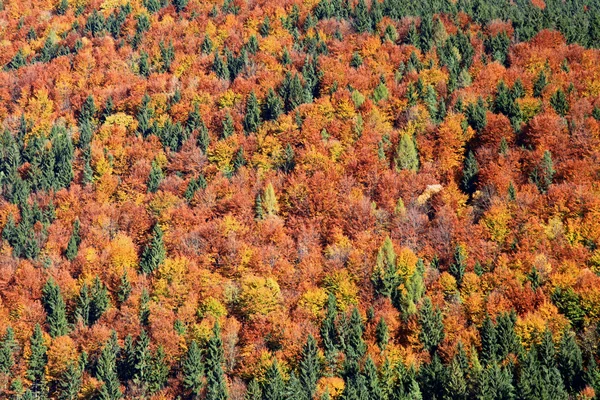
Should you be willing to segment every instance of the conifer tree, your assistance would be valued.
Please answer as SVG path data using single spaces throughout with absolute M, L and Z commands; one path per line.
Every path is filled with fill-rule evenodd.
M 190 392 L 194 398 L 199 398 L 203 385 L 202 379 L 204 374 L 204 367 L 202 359 L 202 354 L 197 342 L 193 340 L 188 348 L 186 355 L 182 362 L 183 384 L 184 389 Z
M 543 92 L 543 91 L 547 85 L 547 79 L 546 75 L 542 69 L 534 81 L 533 89 L 533 93 L 534 97 L 541 97 Z
M 117 357 L 120 351 L 117 340 L 117 335 L 115 331 L 113 331 L 109 339 L 105 344 L 98 360 L 96 376 L 104 384 L 101 388 L 99 398 L 103 400 L 117 400 L 123 397 L 120 389 L 120 385 L 117 373 Z
M 159 391 L 166 386 L 167 381 L 169 373 L 169 367 L 166 361 L 166 357 L 163 346 L 161 344 L 152 356 L 151 361 L 149 374 L 148 381 L 148 391 L 151 395 Z
M 291 371 L 290 377 L 286 383 L 284 391 L 284 396 L 286 400 L 303 400 L 305 395 L 303 388 L 301 384 L 294 371 Z
M 109 307 L 110 305 L 110 300 L 109 296 L 108 291 L 104 283 L 102 283 L 96 275 L 92 288 L 91 293 L 91 299 L 89 315 L 89 324 L 90 326 L 100 319 L 100 318 Z
M 157 191 L 160 184 L 164 177 L 163 171 L 156 161 L 153 160 L 147 184 L 147 188 L 149 193 L 154 193 Z
M 44 370 L 47 363 L 47 350 L 41 328 L 39 324 L 36 324 L 32 335 L 30 339 L 30 354 L 27 365 L 27 370 L 26 377 L 36 384 L 40 384 L 44 375 Z
M 461 182 L 461 185 L 466 194 L 472 194 L 475 192 L 479 174 L 479 166 L 474 154 L 470 149 L 464 162 L 463 170 L 463 174 Z
M 12 367 L 14 366 L 15 362 L 14 354 L 18 347 L 18 345 L 15 339 L 13 330 L 10 326 L 6 328 L 6 332 L 2 339 L 0 343 L 0 374 L 9 374 Z
M 53 338 L 67 334 L 69 329 L 66 317 L 66 306 L 59 287 L 51 277 L 46 283 L 42 291 L 42 302 L 48 318 L 46 319 L 49 329 L 49 333 Z
M 265 378 L 262 390 L 262 400 L 285 400 L 284 391 L 285 386 L 276 358 L 271 365 L 266 371 Z
M 303 399 L 307 400 L 311 400 L 315 393 L 317 386 L 317 382 L 320 377 L 320 372 L 321 368 L 319 364 L 317 349 L 317 344 L 315 338 L 310 334 L 303 348 L 301 361 L 299 367 L 299 381 L 304 393 Z
M 441 311 L 438 309 L 434 309 L 433 305 L 429 297 L 425 297 L 421 306 L 419 314 L 419 323 L 421 327 L 421 330 L 419 334 L 419 339 L 425 349 L 431 353 L 436 349 L 443 339 L 445 335 L 444 332 L 444 328 Z
M 486 108 L 482 98 L 480 97 L 476 103 L 472 103 L 467 106 L 466 113 L 467 120 L 469 124 L 475 131 L 480 132 L 484 129 L 487 124 Z
M 120 283 L 118 289 L 117 296 L 117 300 L 119 304 L 122 304 L 127 301 L 131 293 L 132 289 L 131 284 L 129 280 L 127 271 L 124 271 L 121 277 Z
M 140 260 L 140 269 L 143 274 L 150 274 L 160 266 L 164 261 L 166 257 L 166 252 L 163 241 L 163 232 L 159 224 L 157 222 L 153 229 L 152 238 L 149 244 L 145 247 Z
M 75 316 L 76 320 L 81 320 L 85 325 L 89 325 L 90 308 L 91 300 L 89 288 L 87 283 L 83 283 L 80 289 L 79 295 L 77 299 L 76 307 L 75 312 Z
M 419 165 L 418 153 L 415 142 L 411 135 L 407 134 L 402 134 L 400 139 L 396 153 L 395 162 L 397 170 L 409 170 L 414 172 L 418 171 Z
M 214 324 L 212 337 L 208 341 L 206 353 L 206 400 L 227 400 L 228 398 L 225 376 L 223 369 L 224 355 L 220 333 L 220 328 L 218 323 Z
M 369 32 L 371 29 L 371 21 L 369 15 L 369 11 L 366 4 L 364 0 L 359 0 L 356 7 L 354 11 L 354 26 L 357 32 L 361 33 L 365 32 Z
M 381 351 L 384 351 L 389 341 L 389 330 L 384 318 L 381 317 L 376 327 L 376 340 L 377 344 Z
M 150 312 L 149 305 L 150 300 L 149 293 L 145 287 L 142 291 L 140 298 L 139 311 L 139 317 L 141 325 L 148 325 L 149 321 Z
M 275 120 L 282 114 L 283 110 L 283 103 L 281 97 L 278 96 L 272 88 L 270 88 L 267 93 L 267 95 L 263 107 L 262 111 L 263 119 L 267 121 Z
M 256 132 L 261 123 L 260 110 L 259 103 L 253 90 L 249 96 L 246 105 L 246 111 L 243 123 L 245 133 L 248 134 Z
M 450 266 L 448 272 L 455 277 L 458 285 L 462 285 L 462 280 L 466 270 L 466 265 L 467 255 L 466 250 L 463 245 L 459 244 L 455 247 L 454 258 L 454 262 Z
M 496 329 L 490 317 L 486 316 L 483 323 L 482 327 L 480 331 L 481 343 L 482 350 L 481 351 L 481 359 L 484 366 L 491 364 L 496 362 L 497 346 L 497 342 Z
M 321 326 L 320 331 L 321 338 L 325 349 L 325 356 L 330 365 L 330 367 L 337 353 L 338 337 L 335 321 L 337 314 L 337 308 L 335 296 L 330 293 L 328 297 L 326 314 Z
M 59 394 L 58 397 L 59 400 L 77 400 L 80 389 L 81 391 L 82 382 L 83 368 L 75 362 L 69 361 L 66 368 L 63 372 L 57 384 Z
M 400 278 L 397 272 L 396 255 L 390 238 L 386 237 L 385 241 L 379 249 L 376 260 L 376 264 L 371 278 L 377 292 L 385 297 L 392 297 L 400 283 Z
M 221 137 L 222 139 L 226 139 L 231 136 L 235 133 L 234 126 L 234 121 L 231 115 L 228 111 L 222 123 L 222 128 Z
M 78 219 L 74 221 L 72 233 L 69 240 L 65 253 L 66 258 L 70 261 L 74 260 L 77 255 L 79 246 L 81 239 L 79 235 L 80 227 L 80 223 Z
M 574 334 L 570 332 L 565 332 L 562 337 L 559 346 L 559 350 L 557 356 L 557 360 L 558 368 L 561 374 L 567 390 L 571 394 L 576 394 L 582 389 L 583 383 L 583 360 L 581 351 L 575 340 Z
M 144 390 L 146 390 L 151 376 L 152 356 L 149 345 L 149 338 L 146 331 L 142 330 L 135 344 L 133 366 L 134 368 L 133 381 Z
M 269 182 L 265 188 L 262 195 L 262 201 L 261 203 L 263 211 L 265 215 L 276 215 L 279 211 L 279 207 L 276 195 L 272 184 Z
M 569 110 L 569 106 L 568 101 L 564 92 L 560 88 L 551 96 L 550 103 L 556 112 L 558 114 L 562 117 L 565 117 Z

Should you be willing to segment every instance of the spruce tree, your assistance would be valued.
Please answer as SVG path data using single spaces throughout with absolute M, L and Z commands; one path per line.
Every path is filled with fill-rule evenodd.
M 92 288 L 91 293 L 91 299 L 89 315 L 89 324 L 90 326 L 100 319 L 100 318 L 109 307 L 110 305 L 110 300 L 107 288 L 100 280 L 96 275 Z
M 36 324 L 32 335 L 30 338 L 30 355 L 28 359 L 26 377 L 35 384 L 39 384 L 41 382 L 44 375 L 44 370 L 47 363 L 47 350 L 41 328 L 39 324 Z
M 302 352 L 302 356 L 299 367 L 299 381 L 303 389 L 304 393 L 303 399 L 307 400 L 311 400 L 315 393 L 318 379 L 320 378 L 320 373 L 321 367 L 319 363 L 317 351 L 317 344 L 315 338 L 310 334 Z
M 552 96 L 549 102 L 559 116 L 565 117 L 569 110 L 569 106 L 568 101 L 564 92 L 559 88 Z
M 203 385 L 202 379 L 204 374 L 204 367 L 202 357 L 202 353 L 196 341 L 192 341 L 182 362 L 183 384 L 184 389 L 190 392 L 191 395 L 195 398 L 199 398 Z
M 67 334 L 69 330 L 66 315 L 66 306 L 59 287 L 51 277 L 46 283 L 42 291 L 42 302 L 47 316 L 46 320 L 49 328 L 49 333 L 53 338 Z
M 386 237 L 385 241 L 379 249 L 376 260 L 376 264 L 371 279 L 375 287 L 376 292 L 385 297 L 392 297 L 400 283 L 400 277 L 397 272 L 396 255 L 393 245 L 390 238 Z
M 155 160 L 152 163 L 150 172 L 147 183 L 147 188 L 149 193 L 155 193 L 158 189 L 160 184 L 164 178 L 163 172 L 161 168 Z
M 479 174 L 479 166 L 474 154 L 470 149 L 464 162 L 463 170 L 463 174 L 461 182 L 461 186 L 465 193 L 469 194 L 473 194 L 475 192 Z
M 247 386 L 246 391 L 244 398 L 244 400 L 261 400 L 262 398 L 262 391 L 260 386 L 256 380 L 257 379 L 252 379 Z
M 234 121 L 231 115 L 228 111 L 222 123 L 222 128 L 221 137 L 222 139 L 226 139 L 231 136 L 235 133 L 234 125 Z
M 462 284 L 463 277 L 465 273 L 466 269 L 466 265 L 467 255 L 466 250 L 462 244 L 458 244 L 455 248 L 454 257 L 454 262 L 450 266 L 448 271 L 451 275 L 455 277 L 458 285 L 461 286 Z
M 117 300 L 119 304 L 122 304 L 127 301 L 131 293 L 132 289 L 131 284 L 129 280 L 127 271 L 124 271 L 121 277 L 120 282 L 117 293 Z
M 417 150 L 416 145 L 412 136 L 408 134 L 402 134 L 400 139 L 396 153 L 395 162 L 397 170 L 407 170 L 417 172 L 419 167 L 418 151 Z
M 146 390 L 150 379 L 151 371 L 152 353 L 151 355 L 149 339 L 146 331 L 142 330 L 135 344 L 134 351 L 133 367 L 134 371 L 133 378 L 133 382 L 144 390 Z
M 57 388 L 59 393 L 58 398 L 60 400 L 77 400 L 80 389 L 81 391 L 83 370 L 82 367 L 75 362 L 69 361 L 66 368 L 61 375 L 57 383 Z
M 120 388 L 120 384 L 117 373 L 117 358 L 120 350 L 118 345 L 116 332 L 112 331 L 110 338 L 105 344 L 99 357 L 96 372 L 96 376 L 103 384 L 100 390 L 99 398 L 102 400 L 117 400 L 123 397 Z
M 264 383 L 262 389 L 262 400 L 285 400 L 284 391 L 285 386 L 276 358 L 271 365 L 266 371 Z
M 387 346 L 389 342 L 389 330 L 384 318 L 381 317 L 376 327 L 376 342 L 381 351 L 383 352 Z
M 260 112 L 260 108 L 254 91 L 252 91 L 249 96 L 246 105 L 246 111 L 243 123 L 245 133 L 248 134 L 256 132 L 261 123 Z
M 369 11 L 365 2 L 365 0 L 359 0 L 355 8 L 354 13 L 354 27 L 358 33 L 369 32 L 371 29 L 371 21 L 369 15 Z
M 468 397 L 468 390 L 466 378 L 459 362 L 457 358 L 455 357 L 450 364 L 447 371 L 447 377 L 445 389 L 446 398 L 456 400 L 466 400 Z
M 583 387 L 583 378 L 584 374 L 583 365 L 583 360 L 581 351 L 575 340 L 575 335 L 570 332 L 565 332 L 562 337 L 559 346 L 559 350 L 557 356 L 557 360 L 558 368 L 561 374 L 567 390 L 570 394 L 574 395 L 580 391 Z
M 206 400 L 226 400 L 228 397 L 225 376 L 223 369 L 224 359 L 224 355 L 220 333 L 220 328 L 218 323 L 214 324 L 212 337 L 208 341 L 206 353 Z
M 75 319 L 81 321 L 85 325 L 89 325 L 90 308 L 91 300 L 89 288 L 87 283 L 83 283 L 80 289 L 79 295 L 77 299 L 76 307 L 75 312 Z
M 534 97 L 541 97 L 543 92 L 543 91 L 547 85 L 547 79 L 546 75 L 542 69 L 534 81 L 533 89 L 533 93 Z
M 6 328 L 6 332 L 2 339 L 0 343 L 0 374 L 10 374 L 11 369 L 15 363 L 14 353 L 18 349 L 18 345 L 14 337 L 14 332 L 11 326 Z
M 335 323 L 337 312 L 337 308 L 335 296 L 330 293 L 328 297 L 326 312 L 326 314 L 321 326 L 320 331 L 321 338 L 325 349 L 325 355 L 330 367 L 333 363 L 334 359 L 337 354 L 338 348 L 338 335 Z
M 164 261 L 166 257 L 166 252 L 163 240 L 163 232 L 159 224 L 156 223 L 153 229 L 152 238 L 149 244 L 145 247 L 140 260 L 140 269 L 143 274 L 150 274 L 158 268 Z
M 419 339 L 424 348 L 431 353 L 436 349 L 443 339 L 445 335 L 444 332 L 444 328 L 441 311 L 439 309 L 435 309 L 429 297 L 425 297 L 421 306 L 419 313 L 419 323 L 421 327 L 421 330 L 419 334 Z
M 148 392 L 152 394 L 156 393 L 166 386 L 169 373 L 169 367 L 166 361 L 166 357 L 163 346 L 161 344 L 154 353 L 151 358 L 150 370 L 148 380 Z
M 139 314 L 140 324 L 146 326 L 149 322 L 150 312 L 149 305 L 150 299 L 149 294 L 146 288 L 143 288 L 140 298 L 139 309 Z
M 267 121 L 275 120 L 282 114 L 283 110 L 283 103 L 281 97 L 278 96 L 272 88 L 270 88 L 267 93 L 267 95 L 263 107 L 262 111 L 263 119 Z
M 472 103 L 467 106 L 466 115 L 468 123 L 475 131 L 480 132 L 484 129 L 487 124 L 486 108 L 482 98 L 480 97 L 476 103 Z
M 481 345 L 481 360 L 484 366 L 491 364 L 496 362 L 497 347 L 498 343 L 497 342 L 496 329 L 490 317 L 486 316 L 480 331 Z
M 70 261 L 74 260 L 78 252 L 78 248 L 81 241 L 79 234 L 80 228 L 80 223 L 78 219 L 74 221 L 72 233 L 69 240 L 65 253 L 66 258 Z

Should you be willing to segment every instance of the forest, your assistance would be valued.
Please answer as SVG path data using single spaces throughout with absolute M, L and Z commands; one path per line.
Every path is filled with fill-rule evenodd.
M 589 400 L 600 397 L 600 282 L 600 0 L 0 0 L 0 398 L 15 400 L 207 399 L 212 400 Z

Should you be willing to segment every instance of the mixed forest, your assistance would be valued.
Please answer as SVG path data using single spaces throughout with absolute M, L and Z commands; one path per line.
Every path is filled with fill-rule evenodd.
M 600 387 L 600 139 L 600 0 L 6 0 L 1 0 L 0 17 L 0 399 L 419 400 L 540 400 L 595 399 Z

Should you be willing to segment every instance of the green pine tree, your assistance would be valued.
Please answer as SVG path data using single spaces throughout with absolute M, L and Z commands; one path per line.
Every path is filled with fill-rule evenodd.
M 276 358 L 268 369 L 267 369 L 262 389 L 262 400 L 285 400 L 284 392 L 285 384 L 278 365 L 277 359 Z
M 403 134 L 400 138 L 395 158 L 395 162 L 397 170 L 407 170 L 417 172 L 419 167 L 419 162 L 418 153 L 415 142 L 411 135 L 407 134 Z
M 131 294 L 132 288 L 131 284 L 129 280 L 127 271 L 123 271 L 117 293 L 117 300 L 120 305 L 126 302 Z
M 205 362 L 206 368 L 206 400 L 227 400 L 228 398 L 225 376 L 223 369 L 224 359 L 224 355 L 222 342 L 220 334 L 220 327 L 217 321 L 213 328 L 213 335 L 209 340 L 207 345 Z
M 303 399 L 307 400 L 311 400 L 315 393 L 317 386 L 317 382 L 321 374 L 321 367 L 318 359 L 317 348 L 317 344 L 315 338 L 310 334 L 302 352 L 302 356 L 299 367 L 299 380 L 303 389 L 304 395 Z
M 568 113 L 569 109 L 569 104 L 565 94 L 561 89 L 558 89 L 552 96 L 550 99 L 550 103 L 556 112 L 558 114 L 563 117 Z
M 42 291 L 42 303 L 46 312 L 47 317 L 46 320 L 49 328 L 49 332 L 52 338 L 68 334 L 69 329 L 66 317 L 66 305 L 59 287 L 51 277 L 46 283 Z
M 443 339 L 445 335 L 441 311 L 433 307 L 433 305 L 429 297 L 425 297 L 421 306 L 419 313 L 419 323 L 421 327 L 421 330 L 419 334 L 419 339 L 425 349 L 431 353 L 436 349 Z
M 147 183 L 147 188 L 149 193 L 155 193 L 158 189 L 160 184 L 164 178 L 163 172 L 161 168 L 155 160 L 152 163 L 150 172 Z
M 69 240 L 65 253 L 66 258 L 70 261 L 74 260 L 77 255 L 79 246 L 81 239 L 79 234 L 80 228 L 80 223 L 78 219 L 74 221 L 72 233 Z
M 462 189 L 466 192 L 464 193 L 472 194 L 475 192 L 479 174 L 479 166 L 474 154 L 470 149 L 464 162 L 463 170 L 463 174 L 461 182 Z
M 466 270 L 466 265 L 467 255 L 466 250 L 463 245 L 459 244 L 455 247 L 454 258 L 454 262 L 450 266 L 448 272 L 453 276 L 454 276 L 459 286 L 462 285 L 462 280 Z
M 150 274 L 158 268 L 164 261 L 166 257 L 166 251 L 163 240 L 163 232 L 158 222 L 153 229 L 152 238 L 149 244 L 145 247 L 140 260 L 140 269 L 143 274 Z
M 261 123 L 260 110 L 259 103 L 253 90 L 249 96 L 246 105 L 246 111 L 243 123 L 244 127 L 244 131 L 248 134 L 256 132 Z
M 34 383 L 38 384 L 43 380 L 45 367 L 47 363 L 47 350 L 41 328 L 39 324 L 36 324 L 32 335 L 30 338 L 30 355 L 28 359 L 26 377 Z
M 117 400 L 122 398 L 122 393 L 120 388 L 120 384 L 117 373 L 117 359 L 120 349 L 118 345 L 116 332 L 112 331 L 110 338 L 105 344 L 99 357 L 96 372 L 96 376 L 103 384 L 100 390 L 99 398 L 102 400 Z
M 192 341 L 189 346 L 186 354 L 182 361 L 183 385 L 184 389 L 188 391 L 195 398 L 199 398 L 203 385 L 204 367 L 201 350 L 196 341 Z

